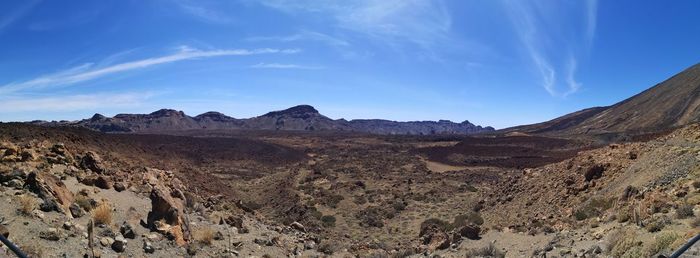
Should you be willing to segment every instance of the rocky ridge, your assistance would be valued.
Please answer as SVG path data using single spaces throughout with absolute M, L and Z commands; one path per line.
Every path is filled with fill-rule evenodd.
M 56 122 L 34 121 L 30 123 L 51 126 L 66 125 L 79 126 L 103 132 L 165 133 L 193 130 L 259 130 L 274 131 L 278 130 L 287 131 L 325 131 L 354 132 L 378 134 L 396 134 L 421 135 L 444 134 L 470 134 L 493 131 L 493 127 L 484 127 L 475 125 L 467 121 L 456 123 L 446 120 L 401 122 L 377 119 L 347 120 L 341 119 L 333 120 L 319 113 L 314 107 L 307 105 L 300 105 L 283 110 L 270 112 L 260 116 L 246 119 L 237 119 L 218 112 L 208 112 L 192 117 L 185 114 L 181 111 L 166 109 L 159 110 L 149 114 L 119 114 L 110 118 L 96 113 L 92 118 L 73 122 Z

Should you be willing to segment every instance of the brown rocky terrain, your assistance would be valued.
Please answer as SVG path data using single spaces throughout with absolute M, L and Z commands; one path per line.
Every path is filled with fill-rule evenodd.
M 463 135 L 481 128 L 468 123 L 434 122 L 395 122 L 379 120 L 331 120 L 309 106 L 299 106 L 246 120 L 236 119 L 212 111 L 192 118 L 179 111 L 163 110 L 146 115 L 118 115 L 112 118 L 97 115 L 81 122 L 34 125 L 25 123 L 0 123 L 0 196 L 6 205 L 0 206 L 0 231 L 33 257 L 169 257 L 234 257 L 664 257 L 700 232 L 700 124 L 696 123 L 694 100 L 698 67 L 693 67 L 647 91 L 611 107 L 588 109 L 541 124 L 508 129 L 489 134 Z M 700 257 L 700 246 L 695 245 L 683 257 Z
M 0 197 L 8 204 L 0 207 L 1 225 L 9 231 L 10 239 L 27 252 L 41 253 L 40 257 L 77 257 L 93 251 L 105 257 L 119 256 L 154 257 L 177 256 L 218 257 L 224 256 L 377 257 L 399 257 L 433 255 L 444 257 L 638 257 L 670 252 L 699 231 L 697 215 L 700 203 L 699 160 L 700 154 L 700 126 L 692 125 L 666 134 L 635 141 L 603 145 L 576 140 L 520 135 L 508 137 L 428 136 L 387 136 L 351 133 L 326 133 L 264 132 L 209 135 L 205 137 L 127 134 L 105 134 L 74 127 L 46 127 L 15 123 L 1 125 Z M 91 235 L 88 229 L 90 220 L 95 223 Z

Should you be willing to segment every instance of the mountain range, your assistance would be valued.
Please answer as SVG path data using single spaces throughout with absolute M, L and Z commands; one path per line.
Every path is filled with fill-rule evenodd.
M 340 131 L 382 134 L 428 135 L 437 134 L 470 134 L 482 132 L 494 131 L 495 128 L 478 126 L 467 121 L 456 123 L 446 120 L 401 122 L 377 119 L 362 119 L 352 120 L 338 119 L 334 120 L 323 115 L 311 105 L 299 105 L 283 110 L 270 112 L 253 118 L 237 119 L 218 112 L 208 112 L 192 117 L 187 115 L 183 112 L 170 109 L 162 109 L 149 114 L 119 114 L 112 117 L 107 117 L 97 113 L 91 118 L 73 122 L 67 121 L 56 122 L 36 121 L 31 123 L 46 125 L 69 125 L 83 127 L 103 132 L 164 133 L 192 130 L 265 130 L 304 131 Z

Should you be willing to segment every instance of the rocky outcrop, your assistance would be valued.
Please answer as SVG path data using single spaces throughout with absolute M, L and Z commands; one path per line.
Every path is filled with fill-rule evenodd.
M 104 173 L 106 170 L 99 155 L 94 152 L 90 151 L 89 151 L 82 157 L 79 164 L 81 168 L 100 174 Z
M 178 246 L 184 246 L 189 239 L 189 230 L 185 215 L 185 201 L 179 186 L 178 182 L 172 183 L 167 186 L 163 181 L 157 178 L 166 179 L 165 171 L 153 170 L 148 170 L 146 174 L 151 174 L 159 172 L 158 176 L 150 176 L 148 181 L 152 188 L 151 192 L 149 197 L 151 201 L 151 210 L 147 216 L 147 224 L 151 229 L 163 234 L 175 241 Z
M 73 194 L 68 190 L 63 182 L 58 178 L 52 175 L 34 172 L 32 172 L 27 176 L 26 185 L 28 189 L 38 195 L 43 201 L 39 207 L 44 211 L 56 211 L 64 213 L 71 216 L 70 207 L 74 200 Z

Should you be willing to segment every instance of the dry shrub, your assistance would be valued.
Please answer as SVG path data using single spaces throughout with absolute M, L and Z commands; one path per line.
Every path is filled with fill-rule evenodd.
M 676 210 L 676 217 L 679 219 L 683 219 L 687 218 L 694 217 L 694 213 L 693 208 L 695 208 L 691 205 L 680 205 Z
M 21 196 L 19 201 L 20 205 L 19 210 L 21 214 L 26 215 L 31 215 L 33 211 L 36 207 L 36 200 L 31 196 L 27 194 L 26 194 L 22 196 Z
M 690 224 L 693 228 L 699 228 L 700 226 L 700 217 L 696 217 Z
M 674 232 L 665 232 L 655 237 L 654 241 L 648 246 L 644 249 L 644 253 L 645 257 L 652 257 L 660 252 L 669 248 L 680 236 Z
M 492 244 L 489 244 L 488 246 L 480 248 L 468 250 L 465 255 L 467 258 L 474 257 L 485 257 L 504 258 L 505 256 L 506 255 L 502 252 Z
M 112 210 L 111 206 L 107 203 L 103 202 L 92 211 L 92 217 L 95 224 L 99 225 L 104 224 L 102 225 L 107 225 L 111 224 L 112 220 Z
M 215 232 L 209 227 L 204 227 L 197 229 L 194 233 L 194 240 L 198 242 L 205 245 L 210 245 L 213 243 Z
M 457 228 L 465 226 L 471 224 L 479 225 L 483 225 L 484 221 L 480 214 L 477 212 L 468 212 L 468 213 L 456 216 L 454 219 L 453 223 L 453 227 Z
M 641 252 L 641 242 L 637 241 L 637 234 L 630 230 L 624 230 L 620 229 L 611 233 L 608 237 L 608 251 L 609 255 L 613 257 L 622 257 Z
M 84 210 L 88 212 L 90 212 L 91 211 L 93 207 L 89 198 L 81 194 L 75 194 L 75 203 Z

